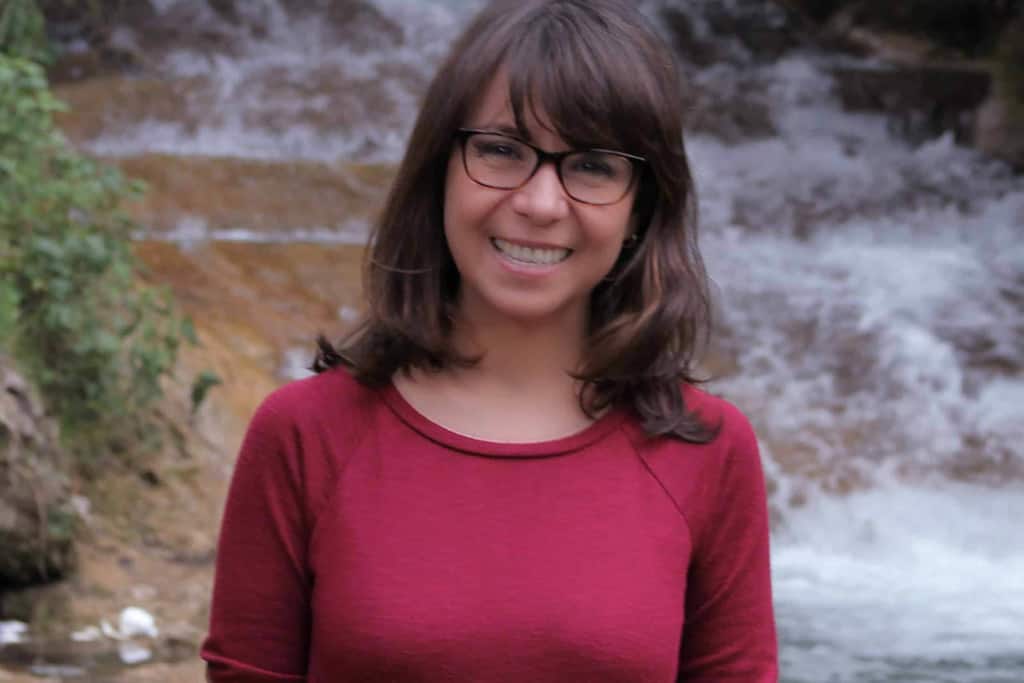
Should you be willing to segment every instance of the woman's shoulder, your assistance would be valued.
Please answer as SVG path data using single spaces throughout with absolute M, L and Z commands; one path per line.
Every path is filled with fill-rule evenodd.
M 716 431 L 715 437 L 704 443 L 687 442 L 673 437 L 641 438 L 635 443 L 637 452 L 674 502 L 696 539 L 715 517 L 717 508 L 721 501 L 738 497 L 747 501 L 744 505 L 764 499 L 763 467 L 755 433 L 747 416 L 730 400 L 687 383 L 681 387 L 686 410 L 696 413 L 706 426 Z
M 291 381 L 275 389 L 262 399 L 253 416 L 253 423 L 281 429 L 328 423 L 335 424 L 339 422 L 357 422 L 360 416 L 373 405 L 377 394 L 376 390 L 359 383 L 345 367 L 334 367 L 311 376 Z
M 753 472 L 760 468 L 760 456 L 754 430 L 748 417 L 731 401 L 690 384 L 680 386 L 685 409 L 698 417 L 702 424 L 712 432 L 713 437 L 704 442 L 687 441 L 671 436 L 647 437 L 637 425 L 632 429 L 634 448 L 670 490 L 689 491 L 697 482 L 720 481 L 725 473 L 736 468 Z
M 707 426 L 717 431 L 717 437 L 710 443 L 734 443 L 737 439 L 742 440 L 755 439 L 753 427 L 747 415 L 736 405 L 724 397 L 711 393 L 692 384 L 684 384 L 681 388 L 685 409 L 695 412 Z

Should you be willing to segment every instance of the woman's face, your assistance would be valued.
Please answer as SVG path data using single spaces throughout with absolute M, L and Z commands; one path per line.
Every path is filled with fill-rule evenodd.
M 594 287 L 610 272 L 631 229 L 631 214 L 636 186 L 615 204 L 594 205 L 578 202 L 566 194 L 553 163 L 544 163 L 525 185 L 513 191 L 483 187 L 468 176 L 463 164 L 461 144 L 454 145 L 448 162 L 444 209 L 444 228 L 448 246 L 460 274 L 459 311 L 473 321 L 509 320 L 521 323 L 563 322 L 584 324 L 589 298 Z M 490 131 L 515 131 L 515 122 L 509 101 L 506 78 L 496 75 L 462 127 Z M 559 152 L 569 148 L 555 132 L 527 114 L 528 141 L 547 152 Z

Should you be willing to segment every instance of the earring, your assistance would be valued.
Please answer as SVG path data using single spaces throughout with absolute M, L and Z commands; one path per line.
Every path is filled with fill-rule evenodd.
M 639 239 L 638 233 L 634 232 L 627 236 L 623 242 L 623 248 L 629 248 L 634 247 L 637 243 Z

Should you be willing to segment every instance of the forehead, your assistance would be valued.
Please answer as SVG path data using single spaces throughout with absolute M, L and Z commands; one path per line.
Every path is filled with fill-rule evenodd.
M 568 148 L 613 148 L 649 157 L 666 140 L 679 138 L 683 102 L 671 53 L 642 20 L 630 3 L 614 0 L 499 0 L 492 5 L 496 8 L 471 27 L 464 48 L 454 54 L 447 87 L 439 87 L 437 97 L 451 103 L 454 119 L 440 119 L 438 132 L 447 142 L 457 126 L 484 127 L 497 121 L 513 125 L 518 134 L 553 152 L 556 148 L 540 139 L 552 130 Z
M 510 133 L 514 133 L 541 144 L 553 142 L 562 145 L 563 143 L 555 127 L 541 105 L 534 98 L 525 103 L 522 120 L 517 122 L 511 97 L 509 80 L 506 72 L 501 69 L 488 83 L 469 110 L 467 125 L 473 127 L 486 128 Z

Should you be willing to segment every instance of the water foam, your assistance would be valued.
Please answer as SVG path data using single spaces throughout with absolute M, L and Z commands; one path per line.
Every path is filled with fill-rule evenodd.
M 985 489 L 946 482 L 933 488 L 910 488 L 896 483 L 841 498 L 819 497 L 788 516 L 785 528 L 776 537 L 773 558 L 774 588 L 782 637 L 791 645 L 784 650 L 783 668 L 792 682 L 917 680 L 988 683 L 1017 681 L 1024 668 L 1024 651 L 1020 637 L 1024 616 L 1024 547 L 1005 542 L 1017 535 L 1016 523 L 1024 514 L 1024 498 L 1017 489 Z

